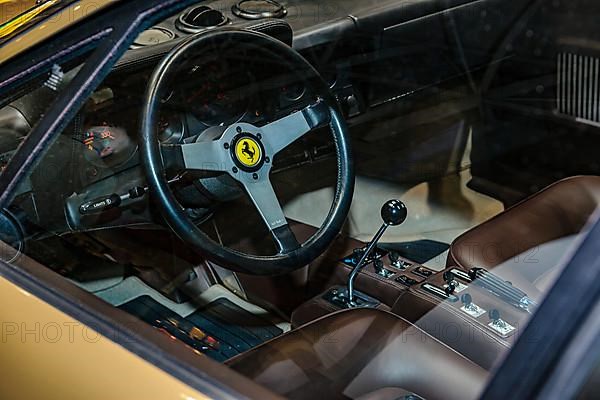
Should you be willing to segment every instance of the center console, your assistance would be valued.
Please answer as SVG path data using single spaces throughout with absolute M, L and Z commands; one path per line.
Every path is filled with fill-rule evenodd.
M 356 276 L 354 297 L 355 307 L 367 307 L 390 311 L 402 295 L 414 284 L 426 281 L 426 275 L 435 273 L 402 257 L 397 253 L 376 247 Z M 332 312 L 351 307 L 348 301 L 348 291 L 346 283 L 366 249 L 366 244 L 356 241 L 352 241 L 344 245 L 361 246 L 349 250 L 349 254 L 341 259 L 333 260 L 325 258 L 314 269 L 328 278 L 328 289 L 296 308 L 292 314 L 292 326 L 297 327 Z
M 434 277 L 436 272 L 402 257 L 396 252 L 387 250 L 377 246 L 365 260 L 365 264 L 356 275 L 354 297 L 355 304 L 351 305 L 348 301 L 348 289 L 345 283 L 363 256 L 368 246 L 361 242 L 352 240 L 351 244 L 361 246 L 352 249 L 348 255 L 338 260 L 322 260 L 320 265 L 316 269 L 331 277 L 329 281 L 330 287 L 324 292 L 308 301 L 296 309 L 292 315 L 292 326 L 297 327 L 331 312 L 352 307 L 361 307 L 376 308 L 388 311 L 392 311 L 400 299 L 412 288 L 427 283 L 428 279 Z
M 504 282 L 504 287 L 491 288 L 482 283 L 481 278 L 475 277 L 475 271 L 465 271 L 455 267 L 451 267 L 442 271 L 434 273 L 424 282 L 413 286 L 400 297 L 392 308 L 392 312 L 414 323 L 426 332 L 439 339 L 486 369 L 490 369 L 511 346 L 517 337 L 520 330 L 529 319 L 529 312 L 533 306 L 522 307 L 509 301 L 504 295 L 511 289 L 509 283 Z
M 526 322 L 535 303 L 527 294 L 491 273 L 482 269 L 476 268 L 467 271 L 457 267 L 450 267 L 438 272 L 402 257 L 397 252 L 386 250 L 380 246 L 352 241 L 357 247 L 348 251 L 347 255 L 335 261 L 327 260 L 334 269 L 335 280 L 330 288 L 297 308 L 292 315 L 292 325 L 296 327 L 332 312 L 351 307 L 368 307 L 392 312 L 414 324 L 486 369 L 490 369 L 511 346 Z M 348 285 L 344 284 L 354 271 L 358 271 L 355 278 L 353 302 L 349 302 Z M 363 258 L 364 265 L 358 266 Z

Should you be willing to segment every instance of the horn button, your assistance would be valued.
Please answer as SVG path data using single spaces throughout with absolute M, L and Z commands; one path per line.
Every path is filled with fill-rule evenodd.
M 235 165 L 241 170 L 247 172 L 255 172 L 261 169 L 267 159 L 265 152 L 265 149 L 261 141 L 262 138 L 260 133 L 254 135 L 247 132 L 240 132 L 232 141 L 230 147 L 231 157 Z

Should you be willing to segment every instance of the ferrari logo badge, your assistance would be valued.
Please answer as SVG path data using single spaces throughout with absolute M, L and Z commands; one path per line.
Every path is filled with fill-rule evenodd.
M 243 165 L 249 168 L 252 168 L 256 166 L 261 162 L 263 157 L 261 148 L 257 141 L 249 137 L 245 137 L 239 140 L 238 140 L 235 146 L 235 155 L 239 162 Z

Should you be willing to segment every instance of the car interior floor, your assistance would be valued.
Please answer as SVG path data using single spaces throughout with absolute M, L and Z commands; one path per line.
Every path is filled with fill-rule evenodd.
M 107 231 L 95 233 L 94 240 L 98 243 L 119 243 L 120 248 L 129 253 L 112 262 L 105 260 L 101 273 L 96 269 L 85 268 L 85 262 L 66 275 L 72 282 L 110 304 L 146 322 L 167 335 L 177 338 L 196 350 L 218 361 L 223 362 L 237 355 L 290 330 L 291 326 L 289 322 L 266 310 L 245 300 L 221 284 L 206 270 L 204 265 L 195 265 L 180 255 L 174 258 L 170 253 L 171 247 L 150 246 L 145 240 L 158 235 L 158 241 L 168 242 L 170 237 L 158 232 L 142 234 L 140 230 L 134 235 L 130 232 Z M 145 257 L 129 258 L 135 252 L 145 254 Z
M 136 276 L 129 276 L 109 286 L 101 287 L 98 283 L 78 284 L 105 301 L 143 320 L 166 334 L 180 339 L 198 351 L 218 361 L 224 361 L 286 332 L 291 329 L 290 323 L 272 314 L 260 307 L 244 300 L 223 286 L 214 284 L 182 302 L 173 301 Z M 191 338 L 200 340 L 188 340 Z
M 396 246 L 404 244 L 408 247 L 413 247 L 412 254 L 405 254 L 410 260 L 412 255 L 418 259 L 412 259 L 436 270 L 444 269 L 448 245 L 462 233 L 500 213 L 504 208 L 501 202 L 472 190 L 467 185 L 471 177 L 469 168 L 437 179 L 417 184 L 395 183 L 358 176 L 354 197 L 345 233 L 351 237 L 366 242 L 373 237 L 381 225 L 381 219 L 378 214 L 380 205 L 393 198 L 398 198 L 406 204 L 409 211 L 408 219 L 400 226 L 389 228 L 380 242 Z M 318 225 L 327 212 L 327 205 L 331 203 L 333 193 L 331 189 L 322 189 L 298 197 L 288 204 L 285 210 L 288 217 L 310 225 Z

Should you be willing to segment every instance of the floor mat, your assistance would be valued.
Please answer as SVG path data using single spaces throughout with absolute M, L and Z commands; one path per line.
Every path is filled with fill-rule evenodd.
M 392 250 L 398 252 L 403 257 L 409 260 L 422 264 L 434 258 L 447 251 L 450 246 L 449 244 L 432 240 L 417 240 L 417 241 L 398 243 L 388 243 L 380 244 L 379 246 L 387 250 Z
M 266 341 L 282 334 L 283 330 L 269 322 L 243 309 L 227 299 L 218 299 L 203 307 L 185 318 L 167 308 L 153 299 L 149 296 L 141 296 L 118 307 L 155 327 L 177 338 L 196 350 L 216 360 L 221 362 L 261 344 Z

